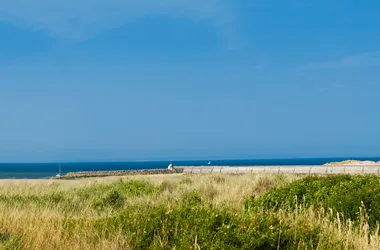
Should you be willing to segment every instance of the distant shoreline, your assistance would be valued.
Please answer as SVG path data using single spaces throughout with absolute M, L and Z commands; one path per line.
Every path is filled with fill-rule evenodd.
M 62 176 L 68 173 L 73 172 L 114 171 L 125 171 L 158 170 L 168 169 L 169 161 L 150 161 L 138 162 L 94 162 L 60 163 L 12 163 L 10 164 L 0 163 L 0 179 L 49 179 L 55 177 L 59 172 Z M 358 159 L 352 158 L 301 158 L 292 159 L 263 159 L 247 160 L 243 159 L 239 160 L 206 160 L 184 161 L 173 161 L 173 166 L 180 167 L 202 166 L 207 167 L 213 166 L 218 167 L 222 166 L 241 167 L 259 167 L 280 166 L 284 167 L 289 166 L 303 166 L 307 167 L 312 166 L 322 166 L 325 164 L 335 165 L 348 159 Z M 380 158 L 361 158 L 360 161 L 370 160 L 375 161 L 380 161 Z M 61 164 L 61 172 L 59 167 Z M 346 163 L 345 165 L 350 165 Z M 118 173 L 117 175 L 122 175 Z
M 357 161 L 347 160 L 349 161 L 327 163 L 323 165 L 291 165 L 283 166 L 285 165 L 271 166 L 212 166 L 208 165 L 200 166 L 175 166 L 174 169 L 144 170 L 132 170 L 110 171 L 95 171 L 75 172 L 71 172 L 65 175 L 64 178 L 80 178 L 95 177 L 116 176 L 139 175 L 171 174 L 176 173 L 222 173 L 236 174 L 245 173 L 282 173 L 305 174 L 344 174 L 348 173 L 355 174 L 355 173 L 380 174 L 380 163 L 368 161 Z

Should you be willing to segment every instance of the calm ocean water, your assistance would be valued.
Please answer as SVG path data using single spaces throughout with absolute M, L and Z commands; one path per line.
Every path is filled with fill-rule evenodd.
M 170 162 L 168 161 L 136 161 L 134 162 L 100 162 L 92 163 L 88 162 L 66 163 L 0 163 L 0 179 L 18 178 L 27 178 L 31 179 L 42 178 L 49 178 L 55 176 L 59 170 L 59 165 L 61 165 L 62 175 L 68 172 L 81 171 L 114 170 L 125 170 L 158 169 L 167 168 Z M 376 158 L 319 158 L 297 159 L 265 159 L 243 160 L 211 160 L 211 165 L 216 166 L 257 166 L 280 165 L 321 165 L 329 162 L 347 160 L 347 159 L 380 161 L 380 157 Z M 210 161 L 202 160 L 197 161 L 173 161 L 174 166 L 199 166 L 206 165 Z

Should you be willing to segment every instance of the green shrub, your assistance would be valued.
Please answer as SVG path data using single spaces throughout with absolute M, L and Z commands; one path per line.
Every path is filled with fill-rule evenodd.
M 183 200 L 182 198 L 181 203 L 187 206 L 197 206 L 201 204 L 202 203 L 202 199 L 200 194 L 196 191 L 189 191 L 183 194 Z
M 318 247 L 322 249 L 343 249 L 344 244 L 335 240 L 331 237 L 322 238 L 321 227 L 305 220 L 294 223 L 290 220 L 283 220 L 278 214 L 268 213 L 250 213 L 236 214 L 224 209 L 193 203 L 182 203 L 177 206 L 169 208 L 165 206 L 140 207 L 132 206 L 127 207 L 124 213 L 113 217 L 99 220 L 95 222 L 95 226 L 105 238 L 110 238 L 121 232 L 125 235 L 129 246 L 133 249 L 199 249 L 244 249 L 314 249 Z M 198 201 L 195 194 L 190 200 Z
M 104 197 L 102 197 L 99 199 L 94 201 L 94 207 L 99 209 L 103 209 L 108 206 L 108 207 L 117 208 L 121 208 L 125 203 L 125 199 L 121 193 L 117 190 L 112 190 L 108 192 L 107 192 Z
M 224 176 L 216 175 L 214 176 L 212 176 L 213 182 L 214 180 L 217 184 L 221 184 L 225 183 L 226 179 Z
M 1 249 L 8 250 L 6 249 L 12 250 L 10 249 L 14 250 L 23 249 L 23 247 L 21 239 L 17 237 L 14 237 L 12 234 L 5 232 L 1 233 L 0 234 L 0 249 Z
M 246 201 L 246 207 L 252 209 L 252 208 L 269 209 L 288 208 L 292 209 L 301 204 L 307 207 L 311 206 L 320 207 L 327 209 L 331 208 L 336 213 L 340 213 L 344 218 L 356 221 L 360 220 L 360 207 L 366 213 L 369 224 L 373 227 L 380 219 L 380 179 L 375 176 L 362 176 L 340 175 L 338 176 L 316 177 L 308 177 L 280 187 L 269 190 L 259 197 L 253 197 Z
M 160 187 L 161 191 L 167 191 L 171 192 L 175 189 L 176 185 L 174 183 L 167 180 L 165 180 L 161 183 Z
M 54 192 L 39 194 L 17 194 L 13 193 L 7 194 L 0 194 L 0 203 L 15 207 L 23 207 L 24 205 L 28 205 L 40 208 L 51 208 L 58 209 L 63 212 L 75 212 L 80 213 L 81 209 L 88 204 L 92 204 L 95 208 L 99 208 L 103 209 L 105 207 L 120 208 L 124 205 L 125 201 L 128 197 L 135 197 L 155 194 L 159 192 L 161 189 L 146 181 L 134 180 L 129 180 L 125 181 L 121 180 L 110 184 L 103 184 L 105 185 L 96 184 L 86 187 L 76 188 L 64 191 L 62 190 L 54 190 Z
M 0 197 L 0 202 L 4 204 L 8 204 L 8 205 L 17 207 L 18 206 L 22 206 L 26 204 L 30 204 L 34 205 L 38 207 L 44 207 L 55 206 L 60 203 L 64 203 L 68 200 L 67 199 L 64 193 L 64 192 L 53 192 L 51 193 L 39 195 L 33 194 L 28 195 L 16 194 L 1 194 Z
M 80 197 L 85 197 L 89 200 L 92 200 L 93 207 L 102 210 L 106 207 L 117 209 L 122 208 L 125 204 L 128 197 L 135 197 L 154 194 L 161 190 L 153 185 L 145 181 L 133 180 L 123 181 L 121 180 L 110 185 L 97 185 L 86 189 L 82 189 L 79 194 Z
M 186 177 L 182 179 L 181 180 L 179 183 L 180 184 L 192 184 L 193 182 L 193 180 L 191 179 L 192 178 Z
M 92 186 L 87 187 L 74 190 L 74 193 L 79 195 L 84 198 L 87 198 L 96 196 L 101 195 L 108 192 L 113 190 L 117 190 L 124 195 L 129 197 L 138 196 L 148 195 L 156 193 L 159 189 L 152 184 L 146 181 L 136 180 L 128 180 L 126 181 L 120 180 L 111 184 L 106 184 L 102 185 L 96 184 Z

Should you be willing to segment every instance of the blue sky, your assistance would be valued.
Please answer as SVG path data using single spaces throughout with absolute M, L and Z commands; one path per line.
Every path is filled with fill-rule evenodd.
M 116 0 L 74 1 L 9 1 L 0 1 L 0 162 L 50 161 L 80 161 L 221 158 L 258 158 L 356 156 L 379 156 L 380 60 L 380 4 L 376 1 L 285 1 L 171 0 L 155 1 L 151 0 L 127 1 Z

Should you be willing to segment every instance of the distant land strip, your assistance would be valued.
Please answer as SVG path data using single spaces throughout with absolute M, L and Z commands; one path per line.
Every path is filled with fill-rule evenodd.
M 309 174 L 375 174 L 380 174 L 380 165 L 314 165 L 316 166 L 305 165 L 303 166 L 298 165 L 294 166 L 193 166 L 181 167 L 184 173 L 226 173 L 230 174 L 249 173 L 268 173 Z
M 163 174 L 186 173 L 192 174 L 215 173 L 237 174 L 250 173 L 276 173 L 299 174 L 373 174 L 380 175 L 380 165 L 317 165 L 313 166 L 307 165 L 301 166 L 297 165 L 295 166 L 176 166 L 173 170 L 167 169 L 132 170 L 97 171 L 70 172 L 65 175 L 64 178 L 74 178 L 97 177 L 115 176 L 136 175 L 148 175 Z

